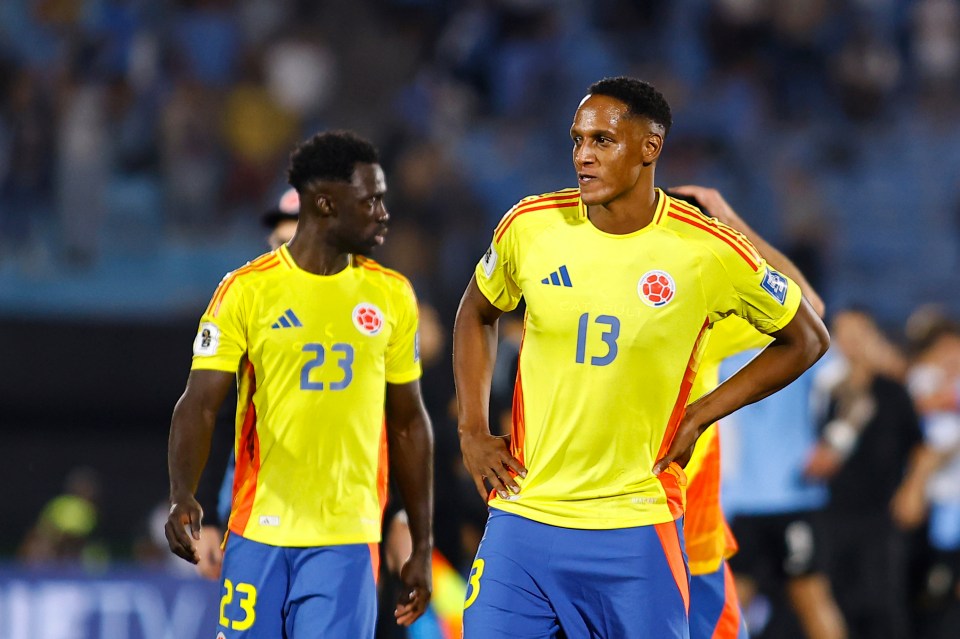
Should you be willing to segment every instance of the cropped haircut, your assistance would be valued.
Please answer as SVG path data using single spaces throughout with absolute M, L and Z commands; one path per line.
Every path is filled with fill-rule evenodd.
M 670 130 L 672 123 L 672 116 L 670 107 L 664 96 L 649 83 L 630 77 L 621 76 L 612 78 L 605 78 L 591 85 L 588 90 L 588 94 L 609 96 L 618 100 L 627 105 L 629 115 L 646 118 L 653 122 L 663 126 L 665 136 Z
M 301 193 L 311 180 L 327 180 L 349 182 L 357 163 L 379 163 L 379 155 L 373 144 L 349 131 L 334 131 L 317 134 L 297 146 L 290 156 L 288 171 L 288 183 Z

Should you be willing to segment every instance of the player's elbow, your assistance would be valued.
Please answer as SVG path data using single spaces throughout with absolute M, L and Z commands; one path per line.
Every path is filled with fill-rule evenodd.
M 830 345 L 830 335 L 823 321 L 817 316 L 814 321 L 809 322 L 804 333 L 803 347 L 805 359 L 808 363 L 808 367 L 812 365 L 826 353 Z
M 826 310 L 825 304 L 820 296 L 812 292 L 804 295 L 804 299 L 809 303 L 812 309 L 819 318 L 824 318 Z

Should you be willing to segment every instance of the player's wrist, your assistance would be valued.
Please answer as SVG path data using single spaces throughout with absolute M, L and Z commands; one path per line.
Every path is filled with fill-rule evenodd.
M 458 433 L 461 440 L 482 436 L 491 436 L 489 424 L 486 420 L 477 419 L 475 420 L 463 420 L 458 423 Z

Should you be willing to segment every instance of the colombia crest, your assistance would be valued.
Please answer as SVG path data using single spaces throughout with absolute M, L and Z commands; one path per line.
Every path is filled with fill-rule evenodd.
M 374 304 L 362 302 L 355 307 L 352 313 L 353 322 L 356 328 L 362 333 L 369 336 L 377 335 L 382 330 L 384 323 L 383 312 Z
M 660 270 L 652 270 L 645 273 L 640 279 L 638 283 L 638 295 L 646 304 L 652 307 L 661 307 L 667 304 L 674 298 L 676 291 L 676 287 L 673 279 L 667 272 Z

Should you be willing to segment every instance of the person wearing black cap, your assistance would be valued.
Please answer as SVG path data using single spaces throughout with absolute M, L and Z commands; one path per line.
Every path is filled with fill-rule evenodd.
M 270 230 L 267 240 L 271 250 L 275 250 L 290 240 L 296 231 L 299 214 L 299 197 L 297 192 L 294 188 L 290 188 L 283 195 L 279 201 L 277 206 L 264 213 L 261 219 L 263 225 Z

